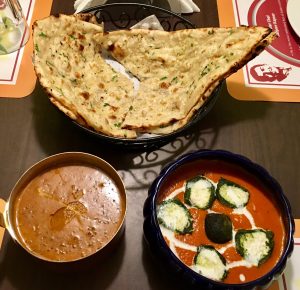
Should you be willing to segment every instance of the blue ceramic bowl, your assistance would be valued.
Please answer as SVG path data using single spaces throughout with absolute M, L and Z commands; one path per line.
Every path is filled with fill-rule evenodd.
M 274 279 L 281 275 L 286 265 L 287 260 L 290 256 L 293 250 L 294 243 L 293 239 L 294 229 L 294 221 L 291 212 L 291 207 L 278 182 L 262 167 L 254 163 L 245 157 L 227 151 L 219 150 L 202 150 L 184 155 L 163 169 L 150 188 L 148 197 L 145 202 L 144 207 L 144 236 L 150 248 L 151 252 L 161 260 L 172 270 L 176 273 L 176 276 L 180 275 L 185 282 L 189 285 L 188 289 L 196 287 L 199 289 L 220 289 L 224 290 L 243 289 L 253 289 L 256 287 L 266 287 L 272 283 Z M 207 159 L 221 160 L 241 167 L 249 173 L 265 183 L 264 184 L 272 193 L 275 200 L 280 206 L 281 211 L 286 234 L 285 238 L 286 242 L 281 257 L 272 270 L 263 276 L 255 280 L 246 283 L 236 284 L 227 284 L 209 279 L 195 272 L 188 267 L 175 256 L 166 243 L 161 233 L 156 214 L 156 206 L 161 187 L 174 173 L 180 167 L 195 161 L 200 162 Z

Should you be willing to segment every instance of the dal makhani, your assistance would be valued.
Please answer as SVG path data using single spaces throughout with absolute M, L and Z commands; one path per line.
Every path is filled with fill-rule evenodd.
M 126 205 L 115 182 L 103 170 L 86 165 L 75 164 L 53 168 L 33 178 L 20 193 L 14 204 L 14 219 L 19 239 L 25 248 L 39 257 L 52 261 L 73 261 L 93 254 L 110 242 L 122 224 Z

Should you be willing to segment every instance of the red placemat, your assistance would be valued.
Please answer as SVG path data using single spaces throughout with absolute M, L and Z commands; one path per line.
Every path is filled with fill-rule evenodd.
M 287 0 L 217 0 L 220 26 L 224 27 L 231 26 L 250 25 L 267 26 L 271 28 L 277 33 L 278 37 L 263 53 L 250 62 L 242 69 L 227 79 L 227 85 L 229 93 L 235 98 L 241 100 L 257 100 L 287 102 L 300 102 L 300 39 L 293 31 L 288 21 L 286 10 Z

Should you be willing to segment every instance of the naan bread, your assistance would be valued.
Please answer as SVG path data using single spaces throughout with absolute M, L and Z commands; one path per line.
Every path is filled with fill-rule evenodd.
M 137 138 L 137 131 L 158 134 L 169 134 L 183 127 L 195 114 L 219 83 L 259 53 L 274 39 L 275 35 L 270 29 L 261 27 L 215 28 L 195 29 L 172 32 L 135 29 L 128 31 L 115 31 L 103 35 L 103 26 L 98 24 L 96 17 L 90 14 L 78 14 L 70 16 L 62 15 L 49 17 L 35 22 L 33 31 L 34 47 L 34 65 L 40 83 L 46 90 L 52 103 L 72 119 L 85 126 L 112 137 Z M 102 47 L 106 48 L 128 71 L 140 80 L 138 92 L 134 93 L 133 83 L 130 79 L 113 69 L 101 56 Z
M 155 127 L 146 129 L 149 134 L 150 133 L 161 135 L 169 134 L 176 131 L 186 125 L 192 118 L 200 108 L 211 95 L 216 88 L 220 83 L 220 81 L 216 81 L 218 82 L 212 84 L 207 90 L 204 94 L 199 100 L 197 104 L 193 107 L 187 115 L 187 116 L 166 126 Z
M 85 126 L 110 136 L 128 138 L 136 138 L 136 132 L 132 130 L 122 129 L 121 126 L 126 114 L 130 111 L 133 95 L 133 84 L 128 78 L 117 72 L 109 65 L 104 60 L 101 56 L 101 48 L 93 39 L 94 34 L 103 34 L 103 27 L 99 25 L 94 17 L 90 15 L 75 15 L 71 16 L 63 15 L 57 17 L 53 16 L 35 22 L 33 26 L 34 54 L 34 65 L 36 73 L 41 84 L 45 89 L 49 95 L 51 102 L 72 119 Z
M 85 13 L 87 14 L 79 14 L 81 13 L 77 14 L 70 15 L 67 17 L 73 17 L 77 19 L 78 20 L 79 20 L 95 24 L 101 26 L 101 27 L 103 31 L 103 27 L 102 23 L 98 23 L 96 16 L 93 14 Z
M 98 43 L 110 51 L 113 57 L 124 65 L 126 69 L 138 78 L 141 82 L 139 91 L 132 104 L 132 110 L 128 112 L 121 127 L 144 131 L 156 127 L 163 127 L 185 118 L 199 102 L 201 107 L 201 99 L 213 83 L 218 82 L 232 74 L 257 55 L 276 37 L 269 28 L 261 27 L 238 27 L 236 28 L 208 28 L 181 30 L 172 32 L 160 31 L 152 31 L 139 29 L 127 31 L 114 31 L 104 35 L 99 33 L 95 38 Z

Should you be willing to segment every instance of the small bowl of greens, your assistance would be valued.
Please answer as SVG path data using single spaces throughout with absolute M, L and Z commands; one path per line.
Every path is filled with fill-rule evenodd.
M 268 286 L 283 272 L 288 258 L 293 250 L 294 221 L 291 212 L 291 207 L 279 184 L 264 168 L 244 157 L 227 151 L 217 150 L 201 150 L 183 156 L 163 169 L 149 190 L 149 194 L 144 206 L 144 236 L 152 252 L 169 267 L 182 277 L 190 287 L 194 286 L 205 289 L 251 289 Z

